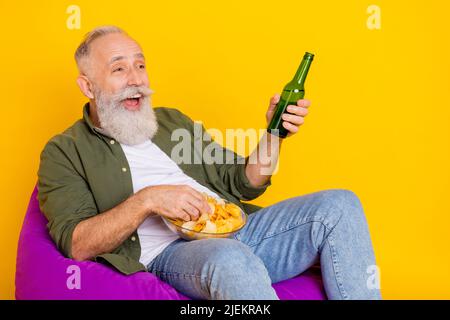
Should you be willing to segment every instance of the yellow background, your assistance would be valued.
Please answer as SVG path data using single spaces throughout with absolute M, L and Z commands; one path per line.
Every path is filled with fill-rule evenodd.
M 273 186 L 256 203 L 267 205 L 288 197 L 329 188 L 348 188 L 358 194 L 365 208 L 381 273 L 382 293 L 386 299 L 450 298 L 450 206 L 449 201 L 450 163 L 450 61 L 448 16 L 450 5 L 444 1 L 309 1 L 292 0 L 264 1 L 75 1 L 5 2 L 0 3 L 2 39 L 1 60 L 2 119 L 0 128 L 2 181 L 1 186 L 0 249 L 0 298 L 14 298 L 14 274 L 18 236 L 31 191 L 35 183 L 40 151 L 50 137 L 68 127 L 80 116 L 84 100 L 75 83 L 76 74 L 73 53 L 83 34 L 99 24 L 118 24 L 141 43 L 146 53 L 154 104 L 179 108 L 210 128 L 262 128 L 265 124 L 264 116 L 270 96 L 280 91 L 293 75 L 305 50 L 316 54 L 307 83 L 306 95 L 312 102 L 307 120 L 299 133 L 283 145 L 280 171 L 273 179 Z M 381 7 L 381 30 L 368 30 L 366 8 L 373 3 Z M 81 8 L 81 30 L 68 30 L 66 8 L 74 3 Z

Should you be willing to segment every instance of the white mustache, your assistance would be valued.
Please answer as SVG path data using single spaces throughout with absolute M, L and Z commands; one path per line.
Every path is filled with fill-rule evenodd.
M 145 97 L 149 96 L 155 92 L 151 89 L 147 87 L 143 86 L 138 86 L 140 87 L 127 87 L 115 94 L 111 97 L 113 101 L 121 101 L 127 99 L 136 95 L 142 95 L 140 96 Z

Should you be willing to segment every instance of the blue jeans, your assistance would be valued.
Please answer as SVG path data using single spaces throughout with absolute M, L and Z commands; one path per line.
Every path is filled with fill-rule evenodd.
M 380 290 L 367 285 L 369 275 L 367 270 L 376 264 L 369 233 L 363 209 L 359 199 L 352 191 L 341 189 L 330 189 L 288 199 L 257 211 L 249 215 L 247 225 L 230 239 L 208 239 L 192 241 L 178 239 L 165 248 L 148 266 L 148 271 L 153 273 L 182 293 L 194 299 L 210 299 L 227 300 L 242 299 L 274 300 L 278 298 L 271 284 L 297 276 L 320 261 L 322 277 L 326 294 L 329 299 L 381 299 Z

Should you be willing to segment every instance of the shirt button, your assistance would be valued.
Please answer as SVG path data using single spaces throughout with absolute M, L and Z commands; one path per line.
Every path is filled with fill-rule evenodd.
M 116 142 L 114 140 L 110 140 L 110 144 L 112 144 L 112 145 Z
M 127 168 L 123 167 L 122 170 L 124 172 L 128 171 L 127 170 Z
M 131 238 L 131 242 L 132 240 L 134 242 L 136 239 L 135 235 L 134 237 L 133 235 Z

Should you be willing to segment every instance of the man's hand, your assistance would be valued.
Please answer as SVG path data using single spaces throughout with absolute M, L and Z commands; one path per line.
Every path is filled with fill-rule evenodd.
M 310 100 L 305 99 L 301 99 L 297 101 L 297 105 L 287 105 L 287 112 L 282 115 L 283 127 L 289 131 L 288 137 L 298 132 L 299 127 L 304 123 L 304 118 L 308 113 L 308 108 L 311 104 Z M 269 107 L 266 116 L 267 123 L 269 124 L 275 112 L 276 105 L 280 99 L 280 94 L 275 94 L 270 100 Z
M 250 156 L 253 159 L 257 159 L 256 163 L 247 163 L 246 168 L 246 174 L 250 182 L 254 186 L 261 186 L 268 182 L 278 161 L 281 144 L 283 139 L 267 133 L 265 135 Z M 308 108 L 312 102 L 306 99 L 301 99 L 297 101 L 297 105 L 288 105 L 287 110 L 290 113 L 284 113 L 282 116 L 282 124 L 284 128 L 288 130 L 288 137 L 298 132 L 299 126 L 304 123 L 304 118 L 308 113 Z M 270 100 L 269 107 L 266 114 L 267 123 L 269 124 L 275 112 L 276 106 L 280 99 L 280 94 L 275 94 Z M 275 152 L 272 152 L 273 143 L 275 143 Z
M 197 220 L 201 212 L 210 212 L 211 210 L 206 200 L 200 192 L 187 185 L 160 185 L 147 187 L 139 191 L 142 197 L 150 211 L 173 219 L 179 218 L 186 221 Z
M 118 205 L 102 213 L 81 221 L 74 229 L 72 240 L 71 254 L 74 259 L 80 261 L 89 259 L 97 255 L 110 252 L 116 248 L 132 234 L 150 214 L 161 214 L 171 218 L 180 218 L 187 221 L 198 219 L 199 212 L 210 212 L 210 208 L 201 193 L 186 185 L 161 185 L 147 187 L 134 194 Z

